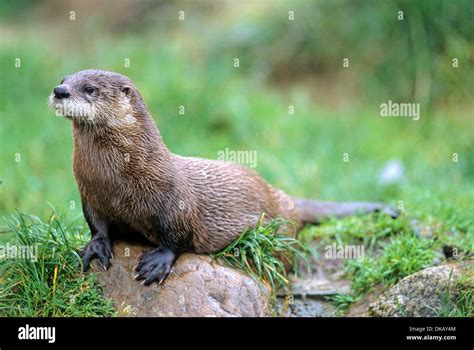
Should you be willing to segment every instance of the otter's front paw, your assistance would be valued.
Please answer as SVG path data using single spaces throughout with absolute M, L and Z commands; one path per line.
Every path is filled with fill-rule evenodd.
M 96 235 L 91 240 L 87 245 L 84 251 L 83 256 L 83 269 L 85 273 L 89 269 L 91 261 L 95 258 L 99 259 L 105 271 L 109 268 L 110 264 L 110 259 L 112 256 L 112 244 L 109 238 L 104 237 Z
M 161 247 L 144 253 L 140 256 L 138 265 L 134 268 L 137 273 L 135 277 L 136 280 L 144 280 L 143 284 L 146 286 L 157 280 L 160 285 L 164 281 L 169 274 L 172 266 L 175 260 L 176 256 L 171 250 L 165 247 Z

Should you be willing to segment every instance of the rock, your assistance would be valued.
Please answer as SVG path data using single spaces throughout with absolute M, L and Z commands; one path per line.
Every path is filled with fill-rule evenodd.
M 412 220 L 410 223 L 410 228 L 416 233 L 419 238 L 425 238 L 429 239 L 432 238 L 435 233 L 439 228 L 441 224 L 439 224 L 435 226 L 421 222 L 417 220 Z
M 370 305 L 377 300 L 377 298 L 381 295 L 383 291 L 381 286 L 377 284 L 372 291 L 366 294 L 360 299 L 356 301 L 351 305 L 349 307 L 345 314 L 346 317 L 367 317 L 369 316 L 367 312 Z
M 95 260 L 93 269 L 96 274 L 99 282 L 103 287 L 104 295 L 112 299 L 120 316 L 173 316 L 210 317 L 235 316 L 250 317 L 265 316 L 270 314 L 269 299 L 268 294 L 262 286 L 249 276 L 232 268 L 220 265 L 210 257 L 186 253 L 180 256 L 173 267 L 172 271 L 166 280 L 161 286 L 155 283 L 147 287 L 132 278 L 135 274 L 133 270 L 139 256 L 144 251 L 152 247 L 126 242 L 114 242 L 114 256 L 111 267 L 106 271 L 102 271 Z
M 349 281 L 343 280 L 335 281 L 318 279 L 313 276 L 305 279 L 296 279 L 292 281 L 291 290 L 291 294 L 295 296 L 304 298 L 308 297 L 313 298 L 322 298 L 333 295 L 338 294 L 347 294 L 351 292 L 351 286 Z
M 279 316 L 290 317 L 331 317 L 336 315 L 336 311 L 334 307 L 331 302 L 327 301 L 303 297 L 304 298 L 295 298 L 291 299 L 291 301 L 286 298 L 278 297 L 277 304 L 277 313 Z
M 406 277 L 380 296 L 374 303 L 370 304 L 368 311 L 368 316 L 385 317 L 435 317 L 440 315 L 440 311 L 447 305 L 453 305 L 460 287 L 459 281 L 465 276 L 469 276 L 467 282 L 463 282 L 463 288 L 474 288 L 474 261 L 467 261 L 460 263 L 452 263 L 428 268 Z
M 327 297 L 341 293 L 345 294 L 350 292 L 350 282 L 344 279 L 342 275 L 342 260 L 338 259 L 313 259 L 311 271 L 308 271 L 304 265 L 300 268 L 298 276 L 290 275 L 290 293 L 288 298 L 282 290 L 278 295 L 277 306 L 277 313 L 280 316 L 293 317 L 331 317 L 336 316 L 336 310 L 332 302 L 328 301 Z
M 307 266 L 303 264 L 300 268 L 296 277 L 293 273 L 289 278 L 291 283 L 290 292 L 294 297 L 326 300 L 325 297 L 337 294 L 346 294 L 351 292 L 351 285 L 350 281 L 346 280 L 343 275 L 343 259 L 320 259 L 312 258 L 311 263 L 311 268 L 308 272 Z

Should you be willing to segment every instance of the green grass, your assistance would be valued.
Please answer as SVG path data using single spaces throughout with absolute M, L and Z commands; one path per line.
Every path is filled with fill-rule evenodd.
M 461 265 L 464 259 L 469 259 L 468 253 L 472 251 L 472 228 L 463 226 L 463 221 L 453 221 L 451 226 L 440 220 L 428 219 L 422 220 L 423 227 L 429 228 L 430 235 L 424 236 L 418 232 L 410 217 L 405 214 L 394 220 L 385 215 L 373 214 L 345 218 L 340 220 L 332 219 L 319 226 L 310 226 L 305 228 L 302 233 L 302 239 L 306 242 L 315 242 L 315 248 L 318 253 L 326 246 L 335 242 L 339 245 L 363 244 L 366 250 L 364 258 L 344 260 L 343 266 L 345 273 L 345 277 L 351 281 L 351 294 L 337 294 L 328 298 L 335 306 L 341 316 L 355 302 L 363 298 L 377 287 L 385 290 L 395 284 L 403 278 L 423 269 L 434 265 L 435 261 L 441 262 L 445 260 L 441 248 L 447 244 L 457 248 L 459 253 L 457 258 Z M 472 317 L 474 310 L 474 295 L 472 287 L 472 269 L 465 277 L 460 279 L 452 289 L 448 285 L 442 307 L 437 311 L 441 317 Z
M 317 251 L 322 251 L 324 246 L 330 245 L 334 242 L 338 245 L 347 245 L 354 244 L 363 245 L 365 249 L 365 253 L 372 254 L 376 252 L 380 248 L 380 244 L 384 239 L 402 232 L 409 226 L 409 220 L 404 214 L 395 220 L 390 217 L 391 216 L 376 213 L 367 215 L 357 215 L 340 219 L 333 218 L 325 221 L 319 226 L 306 226 L 300 234 L 301 239 L 308 241 L 317 241 Z
M 360 296 L 355 296 L 352 294 L 339 293 L 326 297 L 326 299 L 330 301 L 331 301 L 336 308 L 336 312 L 340 315 L 342 315 L 352 304 L 360 299 Z
M 34 216 L 20 213 L 10 216 L 6 220 L 14 234 L 13 239 L 8 243 L 17 247 L 21 246 L 36 247 L 34 253 L 36 259 L 12 257 L 0 260 L 0 316 L 50 317 L 61 316 L 113 316 L 114 312 L 111 301 L 104 298 L 101 293 L 101 289 L 93 274 L 83 275 L 81 267 L 82 263 L 78 251 L 84 244 L 89 237 L 83 226 L 78 226 L 76 221 L 67 222 L 62 220 L 55 212 L 46 223 Z
M 5 45 L 0 52 L 0 64 L 4 67 L 11 67 L 15 57 L 23 57 L 23 67 L 5 69 L 1 79 L 10 86 L 2 93 L 0 134 L 2 146 L 0 175 L 2 196 L 0 214 L 6 215 L 18 209 L 45 217 L 49 210 L 47 201 L 72 215 L 81 214 L 80 200 L 71 167 L 72 140 L 69 121 L 55 116 L 47 107 L 46 98 L 63 75 L 88 67 L 114 70 L 129 75 L 140 90 L 154 117 L 166 143 L 173 152 L 183 155 L 217 158 L 217 153 L 227 147 L 236 150 L 256 150 L 258 155 L 257 171 L 276 187 L 298 196 L 339 200 L 383 200 L 395 204 L 402 199 L 406 211 L 415 216 L 432 217 L 450 225 L 462 222 L 464 227 L 472 227 L 474 222 L 474 164 L 471 155 L 474 150 L 468 109 L 464 114 L 440 110 L 436 113 L 429 112 L 418 122 L 396 119 L 383 119 L 378 116 L 378 104 L 370 105 L 349 111 L 329 111 L 312 103 L 310 92 L 304 86 L 281 92 L 268 87 L 258 76 L 248 75 L 228 64 L 228 56 L 216 56 L 211 67 L 202 53 L 172 45 L 160 47 L 154 39 L 144 42 L 133 37 L 124 36 L 119 47 L 113 41 L 97 38 L 96 45 L 89 45 L 87 50 L 79 43 L 60 58 L 49 54 L 57 49 L 51 41 L 41 46 L 27 41 L 20 46 Z M 386 161 L 394 157 L 400 159 L 406 167 L 406 181 L 389 190 L 377 184 L 377 173 Z M 131 56 L 133 64 L 130 68 L 123 68 L 121 58 Z M 186 115 L 180 116 L 177 109 L 181 105 L 186 105 Z M 350 162 L 342 162 L 342 153 L 350 153 Z M 295 115 L 288 115 L 289 104 L 296 106 Z M 451 162 L 453 152 L 459 153 L 459 162 Z M 195 58 L 192 63 L 187 60 L 188 56 Z M 88 50 L 87 57 L 80 53 Z
M 239 238 L 221 251 L 212 255 L 221 263 L 242 270 L 259 281 L 265 283 L 269 286 L 271 294 L 275 296 L 278 291 L 282 289 L 288 292 L 289 284 L 286 271 L 285 262 L 290 263 L 294 272 L 298 272 L 298 263 L 305 262 L 308 266 L 308 258 L 309 248 L 304 244 L 298 240 L 287 235 L 285 225 L 292 225 L 284 219 L 274 219 L 264 225 L 262 224 L 263 214 L 260 218 L 259 223 L 255 228 L 245 230 Z
M 394 220 L 386 215 L 372 214 L 344 218 L 339 220 L 331 219 L 319 226 L 307 226 L 302 233 L 302 239 L 306 242 L 315 242 L 315 250 L 320 253 L 325 247 L 334 243 L 338 245 L 363 245 L 365 249 L 365 257 L 356 259 L 348 259 L 343 262 L 345 277 L 351 281 L 352 294 L 335 295 L 331 300 L 338 310 L 342 311 L 348 308 L 353 302 L 362 298 L 368 293 L 373 291 L 377 285 L 385 289 L 393 285 L 406 276 L 433 265 L 435 260 L 443 261 L 442 247 L 450 240 L 454 234 L 460 237 L 469 237 L 473 234 L 469 227 L 467 233 L 461 222 L 450 227 L 451 233 L 446 235 L 446 225 L 436 224 L 428 220 L 424 222 L 424 226 L 431 228 L 431 235 L 424 237 L 416 229 L 412 218 L 405 214 Z M 458 258 L 462 259 L 471 248 L 472 241 L 460 240 L 456 244 L 460 252 Z M 324 255 L 319 254 L 321 259 Z
M 356 259 L 347 261 L 347 272 L 352 281 L 352 289 L 356 295 L 360 295 L 369 291 L 378 284 L 382 284 L 386 287 L 391 286 L 404 277 L 423 269 L 433 265 L 433 260 L 436 255 L 433 241 L 421 238 L 414 234 L 410 233 L 406 233 L 392 238 L 389 242 L 385 244 L 379 255 L 365 258 L 361 260 Z
M 461 270 L 462 277 L 456 281 L 453 286 L 451 285 L 452 273 L 450 275 L 442 301 L 441 309 L 437 310 L 439 317 L 474 317 L 474 266 L 470 265 Z
M 143 30 L 114 33 L 104 28 L 90 16 L 79 16 L 76 22 L 59 24 L 51 30 L 49 20 L 27 23 L 25 19 L 5 24 L 7 34 L 0 50 L 0 65 L 2 69 L 0 103 L 0 195 L 0 215 L 10 215 L 17 209 L 45 218 L 50 212 L 48 201 L 70 217 L 81 217 L 80 197 L 72 174 L 71 155 L 73 146 L 69 121 L 57 117 L 47 107 L 47 96 L 64 75 L 88 68 L 113 70 L 127 75 L 135 82 L 150 110 L 168 147 L 177 154 L 216 159 L 219 151 L 225 149 L 258 151 L 257 171 L 271 184 L 295 196 L 332 200 L 380 200 L 396 206 L 403 202 L 404 215 L 396 220 L 381 216 L 363 216 L 329 221 L 318 227 L 307 227 L 302 238 L 314 241 L 321 247 L 328 244 L 363 244 L 370 258 L 346 268 L 357 292 L 369 290 L 377 283 L 392 283 L 406 274 L 426 265 L 444 244 L 457 249 L 461 257 L 474 251 L 474 145 L 472 137 L 472 101 L 465 99 L 471 89 L 469 53 L 472 22 L 455 21 L 457 28 L 451 26 L 451 20 L 472 12 L 446 6 L 447 16 L 433 22 L 433 16 L 422 16 L 423 11 L 438 11 L 434 5 L 406 5 L 408 18 L 421 19 L 438 31 L 428 32 L 430 40 L 415 62 L 407 62 L 406 41 L 411 38 L 404 34 L 414 22 L 395 27 L 384 16 L 392 17 L 392 4 L 383 10 L 366 4 L 362 9 L 365 16 L 356 16 L 343 25 L 326 15 L 319 21 L 296 21 L 290 24 L 286 19 L 286 3 L 282 2 L 275 12 L 266 12 L 248 19 L 257 27 L 244 21 L 246 13 L 223 29 L 227 21 L 218 21 L 217 28 L 192 21 L 177 24 L 169 18 Z M 55 220 L 42 225 L 34 220 L 12 233 L 0 233 L 0 244 L 32 232 L 40 242 L 46 258 L 64 267 L 58 278 L 67 285 L 70 279 L 75 291 L 82 282 L 91 287 L 94 282 L 81 274 L 75 251 L 64 246 L 61 234 L 54 239 L 47 236 L 59 229 Z M 336 108 L 318 103 L 325 92 L 302 81 L 299 74 L 286 75 L 286 84 L 276 86 L 265 74 L 282 63 L 304 69 L 305 64 L 317 63 L 309 69 L 319 79 L 319 69 L 331 76 L 326 83 L 337 88 L 340 57 L 352 56 L 346 93 L 334 97 L 345 106 Z M 411 85 L 420 83 L 412 70 L 422 73 L 422 84 L 433 77 L 428 99 L 440 108 L 430 109 L 423 104 L 419 122 L 401 118 L 388 119 L 379 117 L 379 104 L 390 98 L 407 97 L 414 92 Z M 52 265 L 47 263 L 41 281 L 31 280 L 31 290 L 18 279 L 10 282 L 27 296 L 23 299 L 8 299 L 8 312 L 48 314 L 67 312 L 39 305 L 35 295 L 64 302 L 66 293 L 53 295 L 51 289 Z M 393 186 L 382 186 L 377 181 L 378 173 L 385 162 L 393 158 L 399 159 L 406 168 L 404 180 Z M 300 2 L 295 6 L 297 18 L 312 18 L 311 7 L 331 12 L 337 4 L 326 3 L 311 5 Z M 433 235 L 426 240 L 418 239 L 409 224 L 412 217 L 433 228 Z M 33 266 L 16 261 L 7 263 L 19 270 L 18 277 L 28 279 Z M 434 57 L 460 58 L 461 69 L 453 70 L 443 58 L 424 65 Z M 246 38 L 228 34 L 238 32 L 237 24 L 258 31 Z M 69 33 L 70 25 L 74 26 L 76 41 L 65 48 L 62 33 Z M 239 244 L 259 245 L 261 237 L 248 232 Z M 389 51 L 379 51 L 387 33 L 391 39 L 396 32 L 396 41 Z M 64 234 L 75 248 L 82 244 L 70 226 Z M 351 104 L 358 91 L 373 92 L 380 97 L 363 96 L 362 104 Z M 281 36 L 283 21 L 297 39 Z M 340 296 L 337 303 L 346 306 L 352 298 Z M 241 57 L 241 68 L 233 68 L 233 57 Z M 308 29 L 329 28 L 334 35 L 324 37 L 326 32 Z M 280 265 L 272 261 L 270 266 L 283 276 Z M 449 37 L 445 45 L 436 45 L 438 38 Z M 353 7 L 343 2 L 345 13 L 352 13 Z M 178 113 L 179 105 L 187 107 L 185 116 Z M 285 280 L 270 273 L 277 285 Z M 295 106 L 295 115 L 288 114 L 288 105 Z M 14 67 L 16 57 L 21 59 L 21 68 Z M 131 67 L 124 67 L 124 58 L 130 58 Z M 349 162 L 343 162 L 342 153 L 349 153 Z M 373 38 L 362 35 L 372 28 Z M 459 154 L 459 162 L 452 161 L 453 153 Z M 445 104 L 450 94 L 455 104 Z M 301 48 L 311 55 L 299 55 Z M 294 58 L 303 60 L 297 67 Z M 433 54 L 442 49 L 442 56 Z

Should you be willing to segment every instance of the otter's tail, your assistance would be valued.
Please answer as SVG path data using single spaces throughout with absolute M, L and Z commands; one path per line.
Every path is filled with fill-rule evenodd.
M 382 203 L 374 202 L 329 202 L 295 198 L 294 201 L 296 209 L 300 217 L 303 222 L 316 224 L 327 218 L 334 217 L 339 218 L 356 214 L 361 214 L 370 213 L 376 211 L 382 211 L 394 218 L 398 217 L 399 213 L 394 209 L 387 206 Z

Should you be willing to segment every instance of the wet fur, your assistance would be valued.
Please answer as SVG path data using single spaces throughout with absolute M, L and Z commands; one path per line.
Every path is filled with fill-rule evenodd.
M 137 279 L 144 279 L 146 284 L 164 279 L 176 258 L 184 251 L 199 253 L 212 253 L 224 248 L 238 237 L 246 228 L 255 226 L 260 215 L 264 211 L 266 221 L 280 216 L 296 223 L 293 233 L 305 222 L 316 222 L 320 213 L 330 216 L 331 210 L 324 212 L 327 203 L 295 199 L 272 187 L 254 171 L 243 166 L 214 160 L 185 157 L 172 154 L 165 145 L 138 91 L 129 79 L 116 73 L 89 70 L 77 73 L 65 79 L 64 83 L 71 91 L 70 101 L 59 101 L 52 98 L 52 105 L 65 104 L 91 105 L 83 116 L 67 115 L 72 121 L 74 144 L 73 169 L 80 193 L 85 217 L 91 229 L 93 237 L 85 252 L 84 262 L 86 269 L 91 259 L 98 256 L 104 267 L 108 267 L 111 250 L 111 238 L 116 234 L 142 235 L 159 248 L 143 256 L 137 267 Z M 96 95 L 89 96 L 81 91 L 84 84 L 94 84 L 98 89 Z

